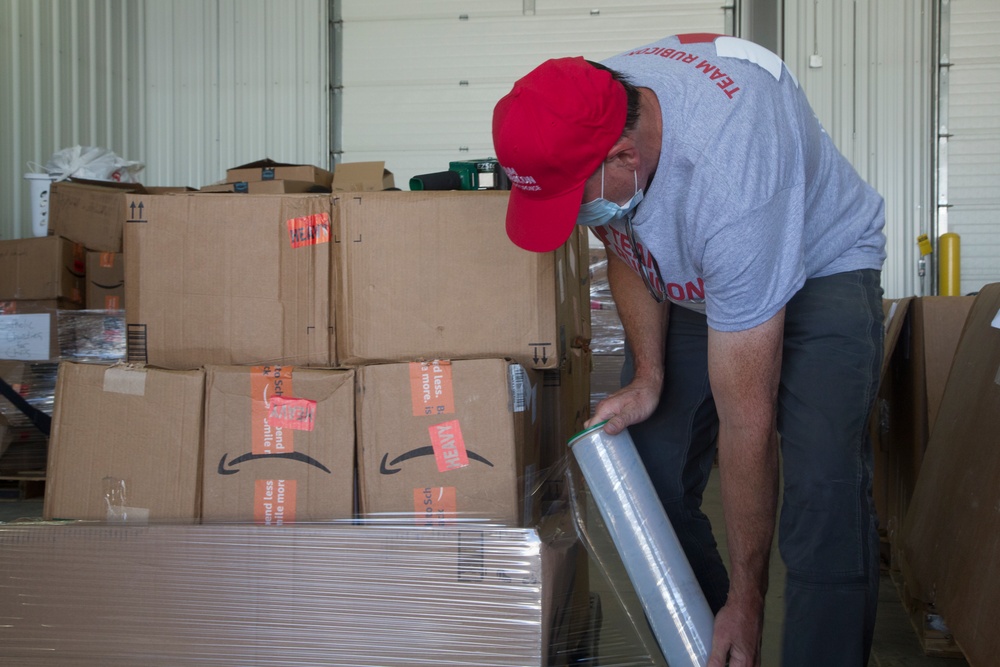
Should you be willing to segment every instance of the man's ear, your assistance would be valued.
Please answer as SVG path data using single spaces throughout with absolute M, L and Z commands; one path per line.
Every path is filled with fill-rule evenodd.
M 632 137 L 625 135 L 618 139 L 609 151 L 605 161 L 609 166 L 614 165 L 623 167 L 630 171 L 637 171 L 639 164 L 639 157 L 638 146 Z

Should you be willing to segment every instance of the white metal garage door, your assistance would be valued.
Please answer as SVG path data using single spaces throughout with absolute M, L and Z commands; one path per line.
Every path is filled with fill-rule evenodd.
M 957 232 L 961 239 L 961 290 L 963 294 L 978 291 L 984 284 L 1000 281 L 1000 4 L 995 0 L 942 0 L 942 61 L 941 90 L 942 98 L 940 130 L 943 136 L 939 170 L 939 232 Z
M 343 0 L 334 3 L 334 15 L 340 18 L 340 99 L 334 124 L 341 134 L 333 139 L 336 162 L 383 160 L 395 176 L 396 186 L 406 190 L 412 175 L 446 170 L 450 161 L 494 156 L 491 131 L 492 109 L 498 99 L 508 92 L 514 81 L 547 58 L 578 55 L 597 60 L 670 34 L 689 32 L 731 33 L 733 0 L 609 0 L 586 5 L 574 0 L 496 0 L 492 2 L 461 0 Z

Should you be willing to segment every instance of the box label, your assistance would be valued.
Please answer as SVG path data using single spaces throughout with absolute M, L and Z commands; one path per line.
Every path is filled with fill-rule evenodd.
M 286 429 L 313 431 L 317 404 L 314 400 L 299 398 L 293 398 L 281 396 L 274 396 L 269 400 L 270 406 L 268 417 L 268 423 L 273 427 L 279 427 Z
M 453 420 L 428 427 L 438 471 L 443 472 L 462 468 L 469 465 L 469 459 L 458 420 Z
M 252 453 L 257 455 L 287 453 L 294 452 L 294 430 L 285 426 L 280 418 L 272 422 L 271 416 L 273 404 L 278 400 L 292 397 L 292 366 L 254 366 L 251 372 L 251 413 Z
M 431 362 L 413 362 L 409 363 L 410 371 L 411 394 L 414 416 L 421 416 L 451 414 L 455 413 L 451 363 L 447 361 L 436 360 Z
M 457 518 L 457 504 L 455 487 L 422 487 L 414 489 L 414 514 L 417 525 L 426 526 L 436 526 L 443 525 Z
M 38 314 L 8 314 L 0 315 L 0 359 L 25 360 L 35 360 L 48 359 L 50 355 L 51 333 L 50 314 L 46 313 Z
M 278 526 L 295 521 L 297 480 L 255 480 L 254 515 L 255 523 L 271 526 Z
M 324 212 L 307 216 L 289 219 L 285 222 L 288 228 L 291 247 L 296 248 L 330 242 L 330 221 L 328 213 Z
M 99 266 L 103 268 L 109 269 L 114 268 L 115 262 L 115 257 L 116 253 L 108 252 L 101 252 L 99 256 Z

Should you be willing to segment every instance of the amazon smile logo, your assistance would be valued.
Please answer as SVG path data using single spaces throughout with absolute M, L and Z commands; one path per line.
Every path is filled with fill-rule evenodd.
M 260 459 L 271 458 L 277 458 L 296 461 L 315 467 L 329 474 L 332 474 L 331 470 L 315 459 L 301 452 L 287 452 L 281 453 L 259 454 L 248 452 L 233 459 L 227 463 L 228 454 L 223 454 L 217 469 L 218 474 L 223 475 L 231 475 L 239 472 L 238 466 L 244 463 Z
M 389 461 L 389 453 L 385 453 L 382 458 L 380 465 L 380 474 L 389 475 L 397 473 L 402 470 L 401 464 L 407 461 L 426 456 L 436 456 L 435 448 L 432 446 L 423 446 L 408 451 L 396 457 Z M 484 457 L 469 450 L 464 450 L 468 459 L 482 463 L 490 467 L 494 467 L 493 463 Z

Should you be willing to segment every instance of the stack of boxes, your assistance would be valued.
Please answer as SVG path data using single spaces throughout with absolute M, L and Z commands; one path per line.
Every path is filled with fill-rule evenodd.
M 589 261 L 584 234 L 552 253 L 525 253 L 510 244 L 504 233 L 507 192 L 380 192 L 361 190 L 331 194 L 287 194 L 106 192 L 122 229 L 127 362 L 110 366 L 67 362 L 59 367 L 44 517 L 190 525 L 180 540 L 206 535 L 212 524 L 234 523 L 273 532 L 246 531 L 255 544 L 310 522 L 396 526 L 397 539 L 431 526 L 445 542 L 426 563 L 414 552 L 414 570 L 438 566 L 476 572 L 469 582 L 510 581 L 544 596 L 522 614 L 539 631 L 538 655 L 568 651 L 565 623 L 556 619 L 571 603 L 587 607 L 577 572 L 586 562 L 565 520 L 566 441 L 581 427 L 589 412 Z M 511 540 L 534 540 L 549 581 L 489 568 L 485 554 Z M 414 595 L 438 595 L 434 582 L 415 582 Z M 368 603 L 377 603 L 381 582 L 369 581 Z M 309 555 L 274 550 L 273 555 L 301 559 Z

